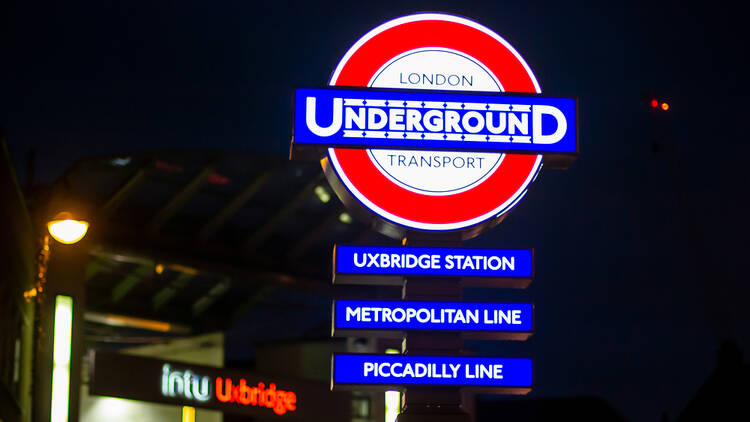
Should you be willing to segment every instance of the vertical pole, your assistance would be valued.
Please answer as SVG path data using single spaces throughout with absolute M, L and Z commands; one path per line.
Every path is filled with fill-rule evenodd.
M 32 410 L 32 391 L 34 337 L 35 323 L 35 298 L 26 301 L 23 314 L 23 321 L 21 329 L 21 348 L 20 371 L 19 398 L 19 403 L 21 410 L 21 422 L 31 422 Z
M 436 388 L 432 387 L 408 387 L 404 395 L 403 412 L 397 417 L 397 422 L 470 422 L 470 416 L 463 410 L 460 389 L 455 387 Z M 459 301 L 463 298 L 460 278 L 428 277 L 412 277 L 404 279 L 402 298 L 406 300 Z M 448 355 L 457 356 L 461 354 L 463 346 L 460 333 L 434 333 L 414 331 L 407 331 L 403 341 L 403 353 L 414 355 Z M 437 235 L 411 233 L 403 240 L 403 244 L 415 247 L 461 247 L 461 239 L 459 234 Z
M 50 240 L 50 255 L 43 298 L 39 307 L 39 318 L 40 332 L 38 333 L 35 371 L 34 422 L 48 422 L 54 419 L 52 413 L 52 395 L 54 364 L 54 328 L 56 298 L 61 295 L 72 299 L 70 364 L 70 374 L 68 382 L 68 413 L 66 421 L 75 422 L 79 420 L 82 357 L 84 352 L 83 331 L 85 300 L 85 269 L 88 258 L 87 243 L 85 239 L 75 244 L 63 245 Z

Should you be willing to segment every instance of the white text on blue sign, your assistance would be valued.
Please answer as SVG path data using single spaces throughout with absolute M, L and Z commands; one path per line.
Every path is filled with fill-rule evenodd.
M 381 147 L 386 148 L 462 150 L 533 153 L 576 154 L 577 150 L 576 108 L 574 99 L 533 96 L 515 96 L 499 94 L 473 94 L 446 92 L 431 92 L 380 90 L 309 89 L 303 88 L 295 90 L 294 143 L 299 144 L 311 144 L 361 148 Z
M 522 358 L 497 358 L 434 356 L 378 355 L 335 354 L 333 364 L 333 384 L 388 385 L 435 385 L 468 386 L 524 387 L 532 387 L 532 359 Z
M 534 254 L 528 249 L 514 250 L 492 249 L 389 247 L 336 245 L 334 255 L 334 268 L 337 274 L 425 275 L 440 276 L 516 277 L 525 278 L 531 277 L 533 272 L 532 263 Z
M 529 303 L 499 303 L 453 302 L 401 301 L 371 301 L 337 300 L 334 304 L 334 323 L 336 329 L 345 330 L 424 330 L 510 332 L 531 332 L 533 325 L 533 305 Z

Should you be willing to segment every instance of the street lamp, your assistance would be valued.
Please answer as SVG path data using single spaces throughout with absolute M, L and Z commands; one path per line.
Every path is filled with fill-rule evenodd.
M 72 353 L 73 335 L 73 321 L 74 295 L 58 294 L 54 297 L 54 317 L 52 337 L 53 347 L 53 366 L 51 391 L 50 416 L 50 422 L 68 422 L 71 397 L 71 380 L 70 373 L 73 366 L 74 357 Z M 47 228 L 50 236 L 62 244 L 70 245 L 80 241 L 86 234 L 89 227 L 89 222 L 75 219 L 70 212 L 60 212 L 47 222 Z M 49 238 L 45 236 L 42 251 L 49 256 Z M 40 278 L 44 277 L 45 270 L 39 272 Z
M 51 221 L 47 222 L 47 227 L 50 234 L 57 241 L 64 244 L 72 244 L 78 242 L 86 235 L 89 225 L 89 223 L 85 221 L 73 219 L 71 214 L 67 212 L 61 212 L 54 217 Z

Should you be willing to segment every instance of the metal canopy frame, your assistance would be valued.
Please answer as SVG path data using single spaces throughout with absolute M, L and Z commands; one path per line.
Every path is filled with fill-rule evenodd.
M 90 311 L 98 315 L 121 315 L 126 318 L 166 321 L 193 334 L 226 328 L 243 315 L 266 303 L 280 304 L 279 309 L 315 309 L 319 304 L 300 305 L 293 302 L 283 307 L 285 298 L 296 291 L 308 292 L 314 297 L 330 297 L 332 293 L 330 274 L 331 233 L 335 233 L 335 242 L 355 242 L 370 230 L 360 223 L 339 221 L 344 206 L 334 197 L 327 204 L 316 197 L 315 188 L 325 182 L 318 164 L 288 162 L 284 159 L 253 154 L 194 151 L 174 151 L 89 158 L 76 163 L 42 196 L 32 198 L 35 203 L 50 205 L 53 198 L 73 198 L 91 212 L 91 250 L 85 278 Z M 129 328 L 101 326 L 106 319 L 92 317 L 86 320 L 89 342 L 120 341 L 128 344 L 160 336 L 174 336 L 175 332 L 148 334 Z M 356 295 L 371 287 L 352 286 L 344 294 Z M 379 243 L 390 244 L 394 241 L 376 234 Z M 386 297 L 397 294 L 396 290 L 384 293 Z M 281 234 L 279 229 L 286 224 L 290 224 Z

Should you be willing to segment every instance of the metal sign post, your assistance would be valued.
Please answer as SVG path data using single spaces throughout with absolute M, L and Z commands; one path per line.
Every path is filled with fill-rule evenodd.
M 412 388 L 404 393 L 403 410 L 396 421 L 400 422 L 453 421 L 458 422 L 471 420 L 470 416 L 463 410 L 460 389 L 448 389 Z M 431 301 L 444 300 L 462 301 L 462 290 L 459 278 L 438 279 L 429 277 L 412 276 L 405 279 L 402 296 L 403 300 L 427 300 Z M 403 354 L 449 355 L 458 356 L 462 354 L 463 342 L 459 332 L 435 334 L 418 331 L 407 331 L 403 341 Z M 404 244 L 411 246 L 427 246 L 428 240 L 420 237 L 413 239 L 404 238 Z M 453 239 L 439 245 L 446 247 L 457 247 L 461 246 L 459 239 Z

